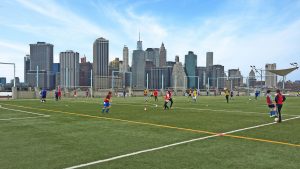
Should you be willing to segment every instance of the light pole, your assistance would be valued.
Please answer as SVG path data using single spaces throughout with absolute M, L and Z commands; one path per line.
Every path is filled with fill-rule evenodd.
M 257 69 L 255 66 L 251 65 L 249 66 L 254 70 L 256 70 L 254 71 L 260 74 L 261 80 L 261 91 L 263 87 L 262 82 L 262 72 L 263 70 L 261 69 Z M 261 72 L 259 72 L 259 71 L 260 71 Z

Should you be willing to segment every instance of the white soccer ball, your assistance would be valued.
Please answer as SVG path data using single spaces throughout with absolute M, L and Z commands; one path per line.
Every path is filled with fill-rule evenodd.
M 155 103 L 155 107 L 158 107 L 157 103 L 156 105 Z
M 274 120 L 276 122 L 280 121 L 278 120 L 280 119 L 276 117 Z
M 146 111 L 147 110 L 145 106 L 144 110 Z

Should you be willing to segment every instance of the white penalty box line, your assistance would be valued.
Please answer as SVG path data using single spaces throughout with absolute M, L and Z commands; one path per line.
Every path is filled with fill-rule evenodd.
M 0 109 L 3 109 L 13 111 L 20 112 L 28 114 L 37 115 L 33 117 L 26 117 L 16 118 L 12 118 L 0 119 L 0 121 L 4 121 L 15 120 L 30 119 L 45 117 L 50 117 L 50 115 L 43 114 L 32 112 L 21 110 L 8 108 L 4 107 L 1 105 L 0 104 Z
M 162 146 L 149 149 L 147 149 L 130 153 L 113 157 L 105 159 L 95 161 L 87 163 L 74 166 L 65 168 L 66 169 L 73 169 L 85 167 L 96 164 L 98 164 L 102 163 L 119 159 L 136 155 L 149 152 L 155 151 L 172 147 L 189 143 L 216 137 L 225 136 L 225 135 L 239 132 L 252 129 L 258 128 L 271 125 L 277 124 L 277 122 L 273 122 L 271 123 L 267 123 L 250 127 L 234 130 L 222 133 L 212 135 L 208 136 L 202 137 L 197 138 L 184 141 L 170 144 Z M 296 116 L 298 117 L 295 117 L 283 120 L 281 121 L 288 121 L 300 118 L 300 116 Z

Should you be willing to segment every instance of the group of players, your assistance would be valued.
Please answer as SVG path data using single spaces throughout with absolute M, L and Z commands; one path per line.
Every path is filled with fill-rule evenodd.
M 276 95 L 274 101 L 272 98 L 271 91 L 267 89 L 266 100 L 267 104 L 270 109 L 270 117 L 275 117 L 275 121 L 280 123 L 282 120 L 281 110 L 284 103 L 286 99 L 284 95 L 278 90 L 280 89 L 276 90 Z M 169 88 L 165 94 L 164 99 L 164 103 L 163 110 L 172 109 L 173 104 L 172 93 L 172 92 Z M 111 101 L 112 93 L 110 90 L 104 99 L 102 113 L 109 113 L 109 111 L 111 107 Z M 195 89 L 193 90 L 189 89 L 191 90 L 187 90 L 187 94 L 189 98 L 190 96 L 196 103 L 197 95 L 199 94 L 197 90 Z M 144 110 L 147 110 L 147 106 L 149 97 L 147 88 L 144 91 L 144 96 L 145 106 Z M 40 93 L 41 98 L 41 102 L 45 102 L 46 100 L 47 91 L 44 88 Z M 158 91 L 159 90 L 155 89 L 150 96 L 153 97 L 155 102 L 158 102 Z M 228 104 L 229 96 L 232 93 L 228 90 L 225 90 L 225 97 Z M 61 94 L 60 90 L 59 90 L 55 92 L 55 97 L 57 101 L 60 98 Z M 155 104 L 156 106 L 157 108 L 157 104 Z
M 172 91 L 170 90 L 171 89 L 167 90 L 165 95 L 164 98 L 164 103 L 163 110 L 172 109 L 173 103 L 172 95 Z M 104 99 L 102 111 L 102 113 L 109 113 L 110 107 L 111 109 L 111 103 L 112 93 L 110 90 Z M 149 96 L 149 93 L 147 89 L 145 89 L 144 92 L 144 97 L 145 107 L 144 109 L 146 112 L 148 103 Z M 155 102 L 158 102 L 158 91 L 159 90 L 155 89 L 150 96 L 153 97 Z M 154 105 L 157 107 L 157 104 Z
M 164 107 L 163 105 L 164 110 L 171 109 L 172 109 L 173 101 L 172 97 L 172 93 L 170 89 L 169 88 L 166 92 L 165 96 L 164 97 Z M 149 94 L 147 89 L 145 89 L 144 92 L 144 96 L 145 106 L 144 110 L 146 111 L 147 109 L 147 105 L 149 97 Z M 158 102 L 158 91 L 159 90 L 155 89 L 150 96 L 153 97 L 154 97 L 154 101 L 157 102 Z M 157 104 L 154 105 L 157 107 Z M 169 104 L 170 102 L 170 106 Z

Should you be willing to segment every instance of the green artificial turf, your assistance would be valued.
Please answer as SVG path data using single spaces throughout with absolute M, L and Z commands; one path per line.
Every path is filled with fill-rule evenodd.
M 12 110 L 0 109 L 0 168 L 64 168 L 144 150 L 202 137 L 273 122 L 273 118 L 269 117 L 268 110 L 263 97 L 256 100 L 245 97 L 236 97 L 227 104 L 222 96 L 200 96 L 195 104 L 185 97 L 174 96 L 173 110 L 163 110 L 163 98 L 159 96 L 159 102 L 155 102 L 151 97 L 145 106 L 144 97 L 118 98 L 114 97 L 111 110 L 108 114 L 101 113 L 103 98 L 88 99 L 84 98 L 64 99 L 57 101 L 49 98 L 46 103 L 41 103 L 37 100 L 18 100 L 0 101 L 1 106 Z M 128 168 L 132 169 L 151 168 L 179 168 L 273 168 L 299 168 L 300 164 L 300 118 L 284 122 L 233 133 L 234 136 L 243 136 L 239 138 L 228 136 L 218 136 L 149 152 L 92 165 L 84 168 Z M 299 115 L 300 97 L 288 97 L 282 109 L 283 119 L 295 118 Z M 13 110 L 21 110 L 41 114 L 37 115 Z M 146 105 L 147 111 L 143 111 Z

